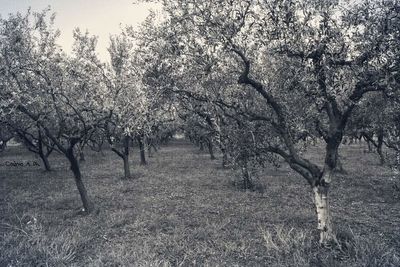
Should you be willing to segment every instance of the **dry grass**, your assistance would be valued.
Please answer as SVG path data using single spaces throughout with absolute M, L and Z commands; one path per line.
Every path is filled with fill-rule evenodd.
M 332 209 L 335 225 L 343 244 L 341 249 L 322 249 L 317 246 L 317 233 L 313 230 L 316 225 L 311 193 L 304 181 L 287 167 L 266 169 L 258 180 L 264 186 L 263 193 L 239 191 L 232 186 L 234 175 L 231 171 L 220 168 L 220 161 L 210 161 L 207 154 L 198 153 L 197 149 L 185 143 L 177 142 L 163 148 L 151 159 L 148 166 L 138 166 L 138 152 L 134 151 L 133 172 L 138 179 L 122 180 L 122 161 L 111 152 L 102 155 L 89 152 L 82 168 L 88 190 L 99 211 L 88 216 L 79 215 L 80 201 L 70 172 L 66 162 L 61 156 L 55 155 L 50 160 L 55 170 L 48 174 L 37 168 L 16 169 L 1 167 L 0 178 L 0 266 L 234 266 L 400 266 L 400 200 L 396 198 L 393 186 L 393 172 L 387 167 L 380 167 L 376 155 L 362 153 L 364 148 L 357 145 L 345 146 L 342 152 L 344 166 L 348 173 L 337 177 L 332 188 Z M 18 147 L 0 155 L 0 161 L 32 158 Z M 322 148 L 315 148 L 307 155 L 317 160 Z

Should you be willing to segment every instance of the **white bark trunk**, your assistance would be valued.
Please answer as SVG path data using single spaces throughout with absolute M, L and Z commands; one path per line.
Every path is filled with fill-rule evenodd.
M 326 245 L 330 243 L 335 240 L 332 227 L 331 217 L 329 204 L 328 193 L 328 185 L 318 185 L 313 188 L 314 193 L 314 197 L 316 209 L 318 226 L 317 228 L 320 232 L 320 245 Z

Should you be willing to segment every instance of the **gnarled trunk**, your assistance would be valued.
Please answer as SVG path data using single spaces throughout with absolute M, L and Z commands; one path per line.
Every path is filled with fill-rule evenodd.
M 314 197 L 316 210 L 317 215 L 318 229 L 320 233 L 320 243 L 322 246 L 332 244 L 336 239 L 333 230 L 333 225 L 332 225 L 329 201 L 328 195 L 331 182 L 335 171 L 337 167 L 338 159 L 339 155 L 338 151 L 342 139 L 342 135 L 343 131 L 338 131 L 337 134 L 333 135 L 327 142 L 324 168 L 320 177 L 320 178 L 313 186 Z

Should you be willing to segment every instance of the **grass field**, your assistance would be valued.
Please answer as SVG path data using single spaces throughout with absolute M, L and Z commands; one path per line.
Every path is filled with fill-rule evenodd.
M 151 157 L 147 166 L 138 166 L 138 152 L 133 150 L 132 171 L 136 179 L 122 180 L 122 161 L 113 152 L 107 152 L 103 155 L 88 151 L 82 170 L 88 191 L 98 211 L 84 217 L 80 212 L 81 203 L 66 159 L 54 154 L 50 159 L 54 171 L 46 173 L 38 166 L 18 167 L 0 166 L 0 266 L 350 266 L 400 266 L 400 204 L 399 193 L 393 186 L 396 181 L 391 168 L 379 166 L 378 155 L 363 152 L 364 147 L 358 145 L 344 146 L 341 153 L 347 174 L 338 174 L 332 185 L 331 206 L 335 228 L 344 241 L 342 248 L 321 248 L 317 246 L 316 218 L 313 207 L 311 191 L 304 180 L 283 164 L 281 168 L 269 167 L 259 174 L 257 182 L 262 190 L 252 192 L 239 190 L 232 185 L 236 175 L 233 171 L 220 168 L 220 160 L 211 161 L 208 155 L 187 143 L 175 141 Z M 12 147 L 0 155 L 0 162 L 28 160 L 40 161 L 19 147 Z M 323 148 L 316 147 L 306 155 L 318 160 Z

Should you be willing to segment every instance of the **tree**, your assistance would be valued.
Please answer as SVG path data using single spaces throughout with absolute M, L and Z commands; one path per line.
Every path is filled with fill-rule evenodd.
M 119 36 L 111 36 L 109 51 L 111 59 L 111 67 L 107 74 L 109 75 L 104 77 L 107 82 L 112 102 L 109 108 L 109 112 L 110 116 L 106 124 L 106 130 L 107 138 L 114 152 L 123 159 L 124 165 L 124 177 L 127 178 L 131 177 L 129 165 L 129 144 L 133 138 L 138 138 L 142 143 L 142 137 L 148 132 L 148 128 L 146 118 L 149 112 L 149 101 L 148 96 L 145 90 L 146 88 L 141 81 L 141 73 L 135 61 L 134 54 L 134 47 L 131 39 L 124 30 Z M 121 151 L 114 145 L 123 143 Z
M 11 129 L 19 139 L 26 147 L 29 151 L 37 155 L 41 158 L 44 167 L 46 171 L 50 171 L 51 167 L 48 158 L 54 150 L 55 146 L 53 142 L 49 140 L 43 131 L 39 124 L 36 124 L 30 120 L 26 118 L 18 118 L 18 114 L 13 114 L 13 116 L 9 116 L 1 124 L 7 125 L 9 129 Z
M 92 62 L 96 59 L 95 51 L 96 39 L 87 34 L 81 34 L 79 30 L 74 31 L 75 43 L 73 49 L 73 57 L 67 57 L 56 43 L 59 32 L 53 29 L 55 16 L 48 17 L 49 9 L 39 13 L 32 13 L 28 11 L 26 15 L 17 14 L 11 16 L 6 20 L 1 20 L 0 33 L 2 41 L 0 45 L 1 54 L 0 63 L 4 76 L 2 87 L 6 89 L 1 92 L 2 115 L 9 115 L 17 112 L 36 125 L 44 132 L 46 136 L 69 161 L 83 205 L 84 211 L 88 213 L 92 211 L 93 206 L 89 199 L 81 174 L 79 163 L 74 153 L 77 143 L 86 144 L 97 131 L 108 115 L 103 111 L 107 101 L 103 99 L 104 93 L 104 85 L 98 77 L 98 70 L 87 63 Z
M 14 137 L 14 133 L 10 127 L 5 123 L 1 121 L 0 122 L 0 152 L 2 152 L 6 149 L 7 145 L 7 142 L 13 138 Z
M 372 149 L 371 144 L 375 149 L 379 156 L 381 166 L 385 163 L 385 156 L 383 152 L 384 138 L 387 119 L 386 120 L 388 105 L 387 107 L 384 94 L 375 94 L 375 95 L 367 97 L 356 107 L 352 115 L 349 119 L 349 122 L 346 131 L 354 134 L 352 135 L 358 135 L 366 140 L 368 144 L 370 150 Z
M 259 121 L 263 127 L 262 134 L 269 138 L 254 138 L 261 141 L 257 145 L 265 155 L 275 154 L 283 158 L 290 167 L 306 179 L 313 190 L 321 245 L 335 241 L 329 208 L 328 193 L 338 161 L 338 153 L 349 118 L 356 106 L 368 93 L 387 90 L 387 76 L 393 69 L 389 44 L 395 42 L 396 29 L 391 24 L 391 18 L 397 16 L 400 9 L 395 2 L 387 1 L 383 4 L 372 2 L 351 5 L 345 9 L 340 1 L 230 1 L 226 0 L 212 1 L 177 1 L 162 1 L 168 17 L 164 24 L 162 48 L 164 54 L 161 66 L 170 73 L 171 81 L 165 81 L 163 86 L 187 91 L 189 76 L 181 83 L 182 75 L 197 72 L 204 73 L 205 64 L 208 72 L 225 75 L 231 90 L 252 90 L 255 95 L 254 106 L 248 108 L 242 118 Z M 320 136 L 325 142 L 324 164 L 322 168 L 302 155 L 301 151 L 307 144 L 307 136 Z M 221 105 L 235 109 L 242 98 Z M 201 87 L 209 99 L 216 93 L 206 87 Z M 204 61 L 196 62 L 198 58 L 211 59 L 208 66 Z

